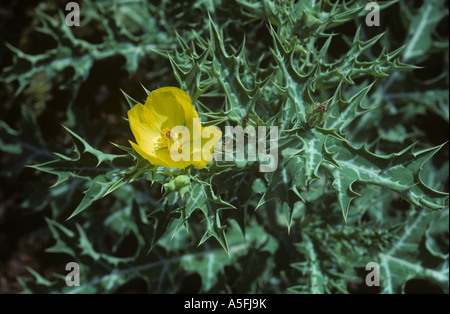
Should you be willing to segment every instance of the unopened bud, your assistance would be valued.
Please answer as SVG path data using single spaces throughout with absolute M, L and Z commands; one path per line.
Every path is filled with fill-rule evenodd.
M 178 192 L 182 198 L 189 189 L 190 183 L 190 177 L 186 175 L 179 175 L 173 179 L 169 182 L 164 184 L 164 187 L 168 188 L 171 191 L 178 191 Z

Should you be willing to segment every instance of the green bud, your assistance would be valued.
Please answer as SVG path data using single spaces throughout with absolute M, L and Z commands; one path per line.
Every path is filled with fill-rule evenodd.
M 322 124 L 326 116 L 326 113 L 327 107 L 325 104 L 321 104 L 317 102 L 311 105 L 310 105 L 306 112 L 306 121 L 309 128 L 313 128 L 317 126 Z
M 178 192 L 182 198 L 189 189 L 190 185 L 190 177 L 186 175 L 179 175 L 173 179 L 169 182 L 164 184 L 163 186 L 171 191 L 178 191 Z

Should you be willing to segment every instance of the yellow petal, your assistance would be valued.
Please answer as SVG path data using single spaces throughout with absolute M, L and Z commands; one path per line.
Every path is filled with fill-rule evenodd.
M 169 149 L 161 149 L 156 152 L 158 160 L 162 161 L 166 164 L 165 167 L 171 169 L 177 168 L 182 169 L 183 169 L 187 167 L 192 163 L 189 161 L 185 161 L 181 160 L 179 161 L 175 161 L 171 158 Z
M 216 127 L 212 126 L 208 126 L 202 129 L 202 134 L 205 134 L 205 137 L 208 133 L 210 136 L 205 139 L 202 135 L 201 144 L 201 148 L 202 152 L 200 161 L 193 161 L 193 165 L 198 169 L 202 169 L 204 167 L 210 162 L 212 161 L 214 150 L 220 139 L 223 133 Z M 197 147 L 193 147 L 193 153 L 199 148 Z
M 145 103 L 145 107 L 149 109 L 153 114 L 160 129 L 168 128 L 170 129 L 176 126 L 183 126 L 186 124 L 185 111 L 189 106 L 193 109 L 189 95 L 180 89 L 175 87 L 165 87 L 152 91 L 149 95 Z
M 134 149 L 144 158 L 154 165 L 163 166 L 170 169 L 175 168 L 183 169 L 192 164 L 196 165 L 200 169 L 210 162 L 212 156 L 207 155 L 205 160 L 201 153 L 201 149 L 205 144 L 212 155 L 214 148 L 219 139 L 200 139 L 203 130 L 196 110 L 192 105 L 191 99 L 187 93 L 176 87 L 164 87 L 150 92 L 144 105 L 139 104 L 129 110 L 128 115 L 131 129 L 136 139 L 137 144 L 130 142 Z M 176 126 L 186 126 L 190 133 L 190 137 L 184 138 L 182 145 L 190 145 L 190 161 L 175 161 L 171 158 L 169 149 L 156 149 L 155 143 L 161 135 L 161 131 L 167 128 L 171 129 Z M 196 157 L 201 156 L 201 161 L 193 161 L 193 153 L 196 149 Z M 200 143 L 197 148 L 193 146 L 193 140 L 198 139 Z M 222 133 L 215 128 L 215 134 L 219 134 L 220 139 Z M 209 127 L 205 129 L 209 131 Z
M 165 160 L 148 154 L 140 148 L 140 146 L 131 141 L 129 141 L 134 150 L 141 155 L 144 159 L 148 160 L 151 164 L 158 166 L 163 166 L 169 168 L 169 165 Z
M 148 108 L 141 104 L 136 104 L 133 108 L 128 111 L 128 117 L 130 125 L 131 130 L 141 150 L 148 154 L 153 155 L 155 149 L 154 144 L 155 139 L 160 136 L 160 129 L 152 112 Z
M 185 126 L 189 129 L 191 138 L 193 138 L 194 134 L 194 129 L 199 131 L 199 136 L 201 136 L 201 128 L 200 120 L 198 114 L 198 113 L 193 106 L 190 98 L 189 98 L 189 102 L 185 101 L 181 102 L 183 109 L 185 117 Z M 186 93 L 185 93 L 188 97 L 190 97 Z

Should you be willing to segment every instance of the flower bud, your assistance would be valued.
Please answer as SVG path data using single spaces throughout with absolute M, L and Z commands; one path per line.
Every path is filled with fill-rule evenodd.
M 190 185 L 190 177 L 186 175 L 179 175 L 173 179 L 169 182 L 164 184 L 163 186 L 171 191 L 178 191 L 178 192 L 182 198 L 189 189 Z

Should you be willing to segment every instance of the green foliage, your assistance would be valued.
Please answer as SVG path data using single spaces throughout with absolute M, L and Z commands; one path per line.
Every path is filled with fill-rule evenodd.
M 74 35 L 75 30 L 66 26 L 61 11 L 56 18 L 39 10 L 40 31 L 54 39 L 58 47 L 33 56 L 8 45 L 16 57 L 12 65 L 3 70 L 1 82 L 17 82 L 16 97 L 33 84 L 32 79 L 41 72 L 52 85 L 58 83 L 67 67 L 75 73 L 60 86 L 69 91 L 64 132 L 70 135 L 73 147 L 56 147 L 54 155 L 49 152 L 33 115 L 24 106 L 18 130 L 1 121 L 0 144 L 8 155 L 6 176 L 20 172 L 25 164 L 40 172 L 58 176 L 39 208 L 51 208 L 52 217 L 47 218 L 48 230 L 55 243 L 47 252 L 65 254 L 81 265 L 80 287 L 66 287 L 63 270 L 51 280 L 30 269 L 33 278 L 21 279 L 26 292 L 87 293 L 117 292 L 133 280 L 143 280 L 146 292 L 159 293 L 183 292 L 191 274 L 198 274 L 201 285 L 195 292 L 260 293 L 352 293 L 352 285 L 364 285 L 366 263 L 377 262 L 381 270 L 381 293 L 406 293 L 408 280 L 422 278 L 434 283 L 448 294 L 448 194 L 443 192 L 448 181 L 448 148 L 443 140 L 437 143 L 415 125 L 432 116 L 448 129 L 448 39 L 438 33 L 439 24 L 448 14 L 443 1 L 426 1 L 418 8 L 411 7 L 407 1 L 380 1 L 382 26 L 369 28 L 364 21 L 367 13 L 361 1 L 238 1 L 231 7 L 220 1 L 161 2 L 158 6 L 142 1 L 115 1 L 83 1 L 82 24 L 100 28 L 105 32 L 100 43 L 91 43 Z M 116 153 L 104 153 L 92 143 L 106 143 L 104 132 L 79 135 L 84 129 L 75 99 L 95 62 L 113 56 L 124 57 L 123 68 L 131 75 L 153 63 L 155 69 L 147 74 L 161 86 L 176 83 L 189 94 L 205 126 L 278 126 L 278 168 L 273 172 L 259 172 L 260 161 L 213 161 L 203 169 L 171 170 L 151 165 L 128 146 L 115 144 Z M 418 75 L 437 54 L 447 66 L 433 78 L 424 78 Z M 133 107 L 138 96 L 124 92 L 123 108 Z M 121 143 L 133 138 L 124 122 Z M 399 42 L 389 27 L 393 22 L 404 40 Z M 396 12 L 402 20 L 391 20 L 385 12 Z M 352 34 L 339 34 L 346 26 Z

